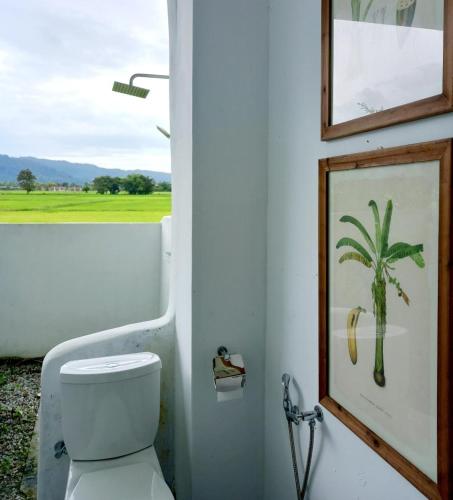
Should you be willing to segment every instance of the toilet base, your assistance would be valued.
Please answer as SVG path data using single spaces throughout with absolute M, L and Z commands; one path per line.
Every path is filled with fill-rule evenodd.
M 141 451 L 120 458 L 92 461 L 71 461 L 66 490 L 65 500 L 122 500 L 126 499 L 131 500 L 173 500 L 174 498 L 163 478 L 162 471 L 153 445 Z

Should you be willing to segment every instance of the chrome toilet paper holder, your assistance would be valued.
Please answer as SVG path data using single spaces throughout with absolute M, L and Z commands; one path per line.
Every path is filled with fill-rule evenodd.
M 232 384 L 236 379 L 236 381 L 240 380 L 240 387 L 243 388 L 246 382 L 246 371 L 243 360 L 242 355 L 238 354 L 231 354 L 225 346 L 219 346 L 217 349 L 217 356 L 213 360 L 213 366 L 214 386 L 216 391 L 225 392 L 231 391 L 235 388 Z
M 227 360 L 231 359 L 230 358 L 230 354 L 228 350 L 225 346 L 219 346 L 217 350 L 217 354 Z

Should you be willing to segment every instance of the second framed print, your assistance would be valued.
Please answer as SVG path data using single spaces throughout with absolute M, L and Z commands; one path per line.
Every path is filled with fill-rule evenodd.
M 453 110 L 453 0 L 322 0 L 322 123 L 321 134 L 323 141 L 438 114 Z
M 321 160 L 319 167 L 319 338 L 320 402 L 429 498 L 452 499 L 453 436 L 450 432 L 453 407 L 452 388 L 448 381 L 453 376 L 452 283 L 452 140 L 440 141 Z

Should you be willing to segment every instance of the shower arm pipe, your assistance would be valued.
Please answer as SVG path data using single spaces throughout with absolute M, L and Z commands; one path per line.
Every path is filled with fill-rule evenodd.
M 148 78 L 159 79 L 169 79 L 169 75 L 153 74 L 139 73 L 135 73 L 137 74 L 133 74 L 130 78 L 129 85 L 131 85 L 132 87 L 134 79 L 138 77 Z

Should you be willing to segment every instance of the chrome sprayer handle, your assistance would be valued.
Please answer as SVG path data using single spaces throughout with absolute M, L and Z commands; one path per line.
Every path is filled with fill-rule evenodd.
M 289 384 L 292 378 L 286 373 L 282 374 L 283 398 L 283 407 L 287 420 L 297 425 L 298 425 L 300 421 L 304 421 L 309 422 L 312 426 L 316 421 L 323 422 L 323 413 L 321 408 L 317 405 L 314 407 L 313 411 L 301 412 L 300 411 L 297 405 L 293 405 L 290 395 L 289 390 Z
M 298 417 L 299 411 L 298 407 L 293 405 L 290 397 L 289 390 L 289 384 L 292 378 L 285 372 L 282 377 L 283 395 L 283 408 L 285 412 L 286 417 L 289 422 L 292 422 L 297 425 L 299 424 L 299 419 Z

